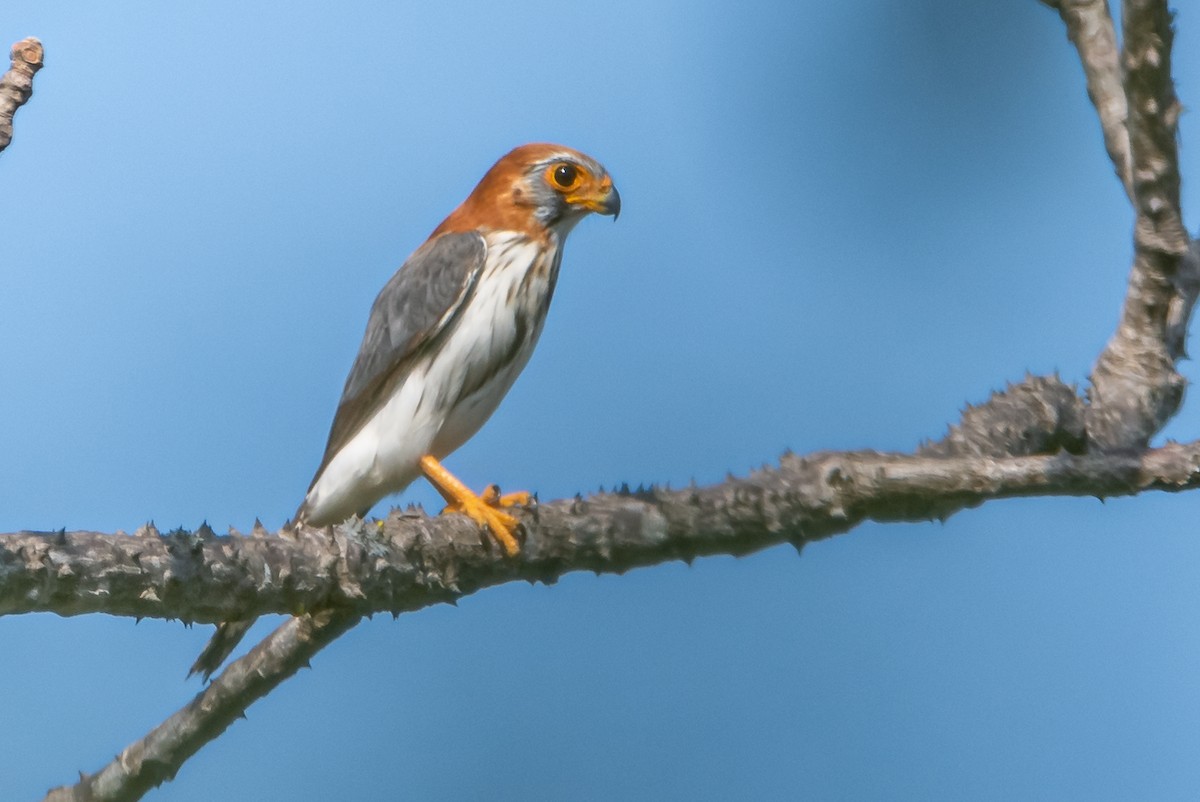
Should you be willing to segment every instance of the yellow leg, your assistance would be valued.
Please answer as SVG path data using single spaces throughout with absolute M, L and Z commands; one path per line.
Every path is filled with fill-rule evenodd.
M 487 528 L 509 556 L 515 556 L 520 550 L 514 533 L 520 521 L 498 508 L 528 502 L 529 494 L 515 493 L 501 496 L 497 487 L 493 484 L 481 496 L 474 493 L 446 469 L 431 454 L 421 457 L 420 464 L 422 472 L 449 504 L 444 512 L 459 512 L 468 516 L 478 524 Z

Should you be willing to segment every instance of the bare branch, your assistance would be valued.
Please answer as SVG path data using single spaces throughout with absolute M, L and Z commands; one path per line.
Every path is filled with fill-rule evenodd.
M 13 133 L 12 121 L 16 110 L 27 102 L 32 94 L 33 76 L 43 65 L 44 50 L 39 40 L 29 37 L 14 44 L 11 50 L 11 68 L 0 79 L 0 151 L 4 150 L 11 141 Z
M 958 424 L 950 427 L 948 434 L 939 442 L 923 445 L 918 452 L 926 456 L 971 456 L 1000 457 L 1055 453 L 1062 451 L 1081 453 L 1086 450 L 1085 407 L 1075 388 L 1064 383 L 1056 376 L 1045 377 L 1027 376 L 1025 380 L 993 394 L 985 403 L 966 407 Z
M 1045 4 L 1057 10 L 1067 29 L 1068 37 L 1077 50 L 1085 73 L 1088 95 L 1098 113 L 1106 148 L 1117 175 L 1131 201 L 1134 199 L 1130 137 L 1126 126 L 1127 102 L 1123 84 L 1114 24 L 1106 0 L 1041 0 Z
M 64 533 L 51 536 L 27 533 L 0 536 L 0 609 L 5 613 L 51 611 L 66 615 L 92 612 L 205 621 L 333 608 L 358 614 L 411 611 L 515 579 L 552 582 L 568 571 L 622 572 L 635 567 L 714 554 L 744 554 L 787 541 L 797 545 L 844 532 L 866 519 L 887 521 L 940 519 L 992 499 L 1040 495 L 1126 495 L 1149 489 L 1181 490 L 1200 486 L 1200 442 L 1146 452 L 1074 455 L 1065 453 L 1004 458 L 915 456 L 867 451 L 783 457 L 779 465 L 709 487 L 678 490 L 652 488 L 551 502 L 523 515 L 528 540 L 516 559 L 499 559 L 490 541 L 466 518 L 392 515 L 380 526 L 355 520 L 330 531 L 308 529 L 292 537 L 218 537 L 179 533 L 163 537 Z
M 315 576 L 316 566 L 326 565 L 339 579 L 304 599 L 338 605 L 317 613 L 293 618 L 219 676 L 205 691 L 94 775 L 83 776 L 77 785 L 52 790 L 46 802 L 134 801 L 151 788 L 173 777 L 185 760 L 224 731 L 247 707 L 289 677 L 370 610 L 410 611 L 512 579 L 552 581 L 572 570 L 620 572 L 638 566 L 717 553 L 742 554 L 789 540 L 796 545 L 847 531 L 868 518 L 884 521 L 939 519 L 994 498 L 1041 495 L 1122 495 L 1153 489 L 1171 491 L 1200 487 L 1200 441 L 1140 453 L 1066 454 L 1002 458 L 909 456 L 862 452 L 785 456 L 780 465 L 710 487 L 671 491 L 653 488 L 550 503 L 524 517 L 530 533 L 517 559 L 504 560 L 466 519 L 459 516 L 432 519 L 392 514 L 382 528 L 356 520 L 337 528 L 332 540 L 311 529 L 295 538 L 220 538 L 175 534 L 165 538 L 91 535 L 39 536 L 54 547 L 31 560 L 36 538 L 28 534 L 0 536 L 6 552 L 54 568 L 38 575 L 51 586 L 46 599 L 75 595 L 114 599 L 132 588 L 87 582 L 88 572 L 99 569 L 96 552 L 105 540 L 119 547 L 142 539 L 155 557 L 143 560 L 144 586 L 162 600 L 170 585 L 224 586 L 224 572 L 244 572 L 246 583 L 259 583 L 261 599 L 281 599 L 259 573 L 262 566 L 291 564 L 303 578 Z M 189 544 L 200 560 L 224 566 L 208 575 L 190 574 L 184 583 L 172 568 L 180 544 Z M 0 566 L 6 585 L 23 570 L 6 559 Z M 239 613 L 280 611 L 256 600 Z M 331 543 L 342 556 L 329 566 L 330 548 L 321 543 Z M 216 553 L 237 552 L 244 559 L 228 561 Z M 224 616 L 224 609 L 211 602 L 203 606 Z M 108 557 L 120 559 L 123 549 L 109 548 Z M 157 612 L 182 614 L 167 605 Z M 288 585 L 285 571 L 274 584 Z
M 1190 245 L 1181 218 L 1176 127 L 1180 109 L 1169 70 L 1172 40 L 1171 17 L 1164 0 L 1129 0 L 1124 4 L 1125 66 L 1136 217 L 1134 232 L 1135 255 L 1126 298 L 1117 330 L 1098 360 L 1092 373 L 1087 424 L 1089 444 L 1100 449 L 1127 448 L 1143 446 L 1179 408 L 1186 382 L 1175 369 L 1175 360 L 1180 356 L 1197 283 L 1191 269 L 1181 271 L 1181 262 Z
M 357 623 L 358 616 L 325 612 L 320 614 L 291 618 L 248 654 L 229 666 L 223 674 L 190 702 L 141 739 L 127 747 L 109 764 L 94 775 L 82 776 L 76 785 L 54 788 L 45 798 L 45 802 L 126 802 L 139 799 L 149 790 L 173 778 L 182 764 L 205 744 L 219 736 L 238 718 L 243 717 L 246 707 L 268 693 L 307 664 L 314 654 Z

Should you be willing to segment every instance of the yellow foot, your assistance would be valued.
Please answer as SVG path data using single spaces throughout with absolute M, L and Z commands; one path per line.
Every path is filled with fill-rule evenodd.
M 520 522 L 511 515 L 489 504 L 479 497 L 474 496 L 449 503 L 442 513 L 460 513 L 468 516 L 478 524 L 487 528 L 491 534 L 501 545 L 508 556 L 514 556 L 521 550 L 514 534 Z
M 442 513 L 463 513 L 479 525 L 487 528 L 509 556 L 515 556 L 520 550 L 515 534 L 520 522 L 514 517 L 501 509 L 529 502 L 529 493 L 514 493 L 501 496 L 497 486 L 491 485 L 481 496 L 474 493 L 440 464 L 432 455 L 426 455 L 419 461 L 422 472 L 449 504 Z

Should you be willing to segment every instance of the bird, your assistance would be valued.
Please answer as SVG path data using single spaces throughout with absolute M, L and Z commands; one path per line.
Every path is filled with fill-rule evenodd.
M 477 495 L 440 463 L 473 436 L 491 416 L 530 358 L 543 327 L 559 273 L 565 240 L 577 223 L 592 213 L 618 218 L 622 201 L 610 175 L 599 162 L 579 151 L 557 144 L 531 143 L 513 149 L 495 163 L 466 198 L 392 276 L 372 304 L 362 344 L 345 383 L 321 462 L 290 525 L 317 527 L 335 525 L 355 516 L 363 519 L 377 502 L 424 475 L 448 503 L 444 512 L 464 513 L 490 533 L 508 557 L 519 553 L 518 520 L 505 509 L 529 502 L 529 493 L 501 494 L 494 484 Z M 254 621 L 223 622 L 188 673 L 211 678 Z

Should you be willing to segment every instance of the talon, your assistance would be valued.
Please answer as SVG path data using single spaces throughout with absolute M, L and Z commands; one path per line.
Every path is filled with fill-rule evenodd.
M 501 496 L 498 500 L 499 506 L 506 507 L 512 507 L 516 506 L 525 507 L 529 506 L 533 499 L 533 494 L 527 491 L 515 491 Z
M 514 534 L 520 524 L 519 520 L 498 508 L 483 497 L 473 496 L 463 497 L 450 503 L 442 510 L 442 514 L 464 514 L 482 527 L 486 527 L 494 539 L 498 541 L 508 556 L 514 556 L 521 550 Z
M 518 506 L 524 507 L 529 505 L 533 497 L 528 491 L 517 491 L 501 495 L 498 484 L 490 484 L 480 495 L 480 499 L 485 503 L 495 508 L 501 508 Z
M 492 484 L 480 495 L 475 494 L 448 471 L 431 455 L 425 455 L 419 463 L 424 474 L 448 503 L 442 513 L 464 513 L 479 525 L 488 529 L 494 539 L 498 541 L 508 556 L 515 556 L 521 549 L 514 534 L 521 523 L 517 519 L 500 508 L 513 505 L 505 503 L 506 496 L 501 496 L 498 486 Z M 516 497 L 521 494 L 509 494 Z

